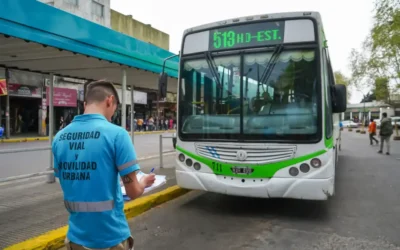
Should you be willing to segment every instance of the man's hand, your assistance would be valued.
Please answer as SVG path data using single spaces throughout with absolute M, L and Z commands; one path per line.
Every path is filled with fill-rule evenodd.
M 144 191 L 145 188 L 150 186 L 154 184 L 155 179 L 155 175 L 154 174 L 150 174 L 144 175 L 139 182 L 136 175 L 136 171 L 122 177 L 121 178 L 127 194 L 132 200 L 142 195 Z
M 142 177 L 140 181 L 144 186 L 146 188 L 152 186 L 155 181 L 155 174 L 151 173 L 152 174 L 147 174 Z

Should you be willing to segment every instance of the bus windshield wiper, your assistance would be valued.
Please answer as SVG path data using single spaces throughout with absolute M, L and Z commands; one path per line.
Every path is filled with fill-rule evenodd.
M 276 63 L 276 61 L 279 57 L 280 54 L 283 50 L 283 45 L 282 43 L 278 45 L 277 45 L 273 52 L 273 53 L 266 67 L 266 68 L 262 74 L 261 78 L 259 82 L 259 83 L 263 83 L 267 81 L 269 78 Z
M 209 67 L 212 75 L 216 78 L 217 84 L 218 86 L 222 87 L 221 81 L 219 77 L 219 75 L 217 69 L 217 65 L 216 65 L 214 60 L 211 55 L 211 52 L 207 51 L 209 52 L 205 52 L 205 56 Z

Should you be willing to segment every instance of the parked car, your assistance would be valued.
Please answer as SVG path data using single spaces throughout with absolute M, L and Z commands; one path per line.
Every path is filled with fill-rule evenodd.
M 399 129 L 400 127 L 400 117 L 396 116 L 398 117 L 391 117 L 393 128 L 395 128 L 395 127 L 396 122 Z
M 350 120 L 345 120 L 347 121 L 342 121 L 343 127 L 352 128 L 358 128 L 359 125 L 356 123 Z

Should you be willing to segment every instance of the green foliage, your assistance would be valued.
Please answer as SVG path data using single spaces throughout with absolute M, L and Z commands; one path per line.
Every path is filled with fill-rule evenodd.
M 371 39 L 370 44 L 372 55 L 370 62 L 370 66 L 372 69 L 384 71 L 384 74 L 390 79 L 394 79 L 398 81 L 400 77 L 400 2 L 396 0 L 377 0 L 375 3 L 375 9 L 374 24 L 370 35 Z
M 335 71 L 337 72 L 334 72 L 335 82 L 337 84 L 342 84 L 346 86 L 347 92 L 347 101 L 349 101 L 351 97 L 351 93 L 349 89 L 350 81 L 350 79 L 349 79 L 339 71 Z
M 400 88 L 400 1 L 396 0 L 375 0 L 375 10 L 373 27 L 370 33 L 363 43 L 360 51 L 353 49 L 349 58 L 352 75 L 350 84 L 354 86 L 360 91 L 370 86 L 374 91 L 377 100 L 389 100 L 390 93 L 395 92 Z
M 373 91 L 376 97 L 376 100 L 381 101 L 383 101 L 387 103 L 389 102 L 390 95 L 389 86 L 389 80 L 386 78 L 377 78 L 375 81 L 375 86 L 374 91 Z

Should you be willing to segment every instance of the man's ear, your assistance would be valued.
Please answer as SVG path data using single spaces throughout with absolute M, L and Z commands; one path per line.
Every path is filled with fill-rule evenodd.
M 84 109 L 86 109 L 86 107 L 87 103 L 85 101 L 84 103 Z
M 108 109 L 111 105 L 113 101 L 113 97 L 111 96 L 107 98 L 106 99 L 106 105 Z

